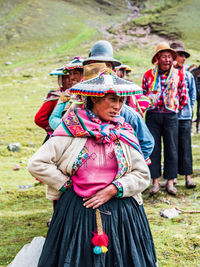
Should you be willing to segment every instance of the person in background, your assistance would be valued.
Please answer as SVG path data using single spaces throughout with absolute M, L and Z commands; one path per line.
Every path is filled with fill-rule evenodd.
M 49 124 L 49 118 L 52 112 L 56 105 L 58 100 L 61 95 L 66 89 L 71 87 L 71 81 L 70 83 L 69 73 L 63 73 L 63 67 L 60 68 L 55 70 L 51 72 L 50 75 L 57 75 L 58 77 L 58 89 L 56 90 L 51 90 L 47 95 L 47 96 L 38 112 L 36 113 L 35 118 L 35 123 L 46 131 L 47 135 L 44 141 L 45 142 L 49 138 L 53 131 Z
M 133 69 L 127 65 L 122 64 L 122 65 L 115 67 L 115 69 L 116 73 L 119 78 L 126 79 L 128 74 L 132 73 L 133 71 Z
M 130 107 L 131 107 L 143 117 L 145 112 L 148 108 L 150 103 L 148 97 L 144 96 L 143 93 L 142 94 L 138 94 L 130 96 L 127 97 L 127 101 L 126 104 Z M 115 67 L 115 69 L 116 73 L 119 78 L 126 79 L 127 75 L 127 73 L 129 73 L 133 72 L 133 68 L 132 70 L 128 65 L 121 65 L 117 67 Z
M 50 127 L 54 130 L 57 128 L 61 121 L 61 119 L 64 114 L 68 108 L 69 102 L 71 98 L 71 97 L 68 92 L 68 90 L 66 90 L 60 97 L 58 102 L 51 115 L 49 118 L 49 123 Z M 63 70 L 63 74 L 68 73 L 69 75 L 70 82 L 71 86 L 70 87 L 83 80 L 83 66 L 82 61 L 83 63 L 83 58 L 79 57 L 74 57 L 71 62 L 64 66 L 62 72 Z
M 146 115 L 146 122 L 149 129 L 154 138 L 155 142 L 154 149 L 150 157 L 152 163 L 150 166 L 151 177 L 153 180 L 153 184 L 149 192 L 152 195 L 158 192 L 160 188 L 159 179 L 161 175 L 161 138 L 163 138 L 164 160 L 164 167 L 163 178 L 167 180 L 166 189 L 169 194 L 176 195 L 177 191 L 174 185 L 174 179 L 177 178 L 178 168 L 178 112 L 182 110 L 187 103 L 188 97 L 187 88 L 183 73 L 174 68 L 173 64 L 173 60 L 175 60 L 177 55 L 175 51 L 170 47 L 168 43 L 163 42 L 158 44 L 154 56 L 153 54 L 152 63 L 156 65 L 154 68 L 147 71 L 144 75 L 142 83 L 142 87 L 145 95 L 149 96 L 151 103 Z
M 175 68 L 177 69 L 184 75 L 187 87 L 189 97 L 188 99 L 188 103 L 178 114 L 179 127 L 178 130 L 178 173 L 181 175 L 185 175 L 185 182 L 186 188 L 193 188 L 197 185 L 192 181 L 191 174 L 193 173 L 192 162 L 191 134 L 192 112 L 194 104 L 196 100 L 196 87 L 194 78 L 191 72 L 185 70 L 184 65 L 186 59 L 190 57 L 190 54 L 185 50 L 184 45 L 180 40 L 175 42 L 171 43 L 170 47 L 176 51 L 177 55 L 175 62 Z

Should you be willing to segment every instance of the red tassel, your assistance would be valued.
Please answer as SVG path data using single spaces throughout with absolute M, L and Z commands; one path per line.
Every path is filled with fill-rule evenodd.
M 108 245 L 108 237 L 103 231 L 103 234 L 102 235 L 94 234 L 94 236 L 91 241 L 93 242 L 91 243 L 95 246 L 103 246 L 107 247 Z

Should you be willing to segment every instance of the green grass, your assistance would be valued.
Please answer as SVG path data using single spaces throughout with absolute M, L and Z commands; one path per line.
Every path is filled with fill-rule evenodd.
M 45 96 L 50 89 L 57 87 L 56 78 L 48 75 L 51 70 L 62 65 L 76 55 L 87 56 L 93 43 L 97 40 L 103 38 L 111 38 L 114 45 L 116 58 L 129 65 L 134 69 L 131 79 L 140 84 L 144 73 L 151 65 L 151 58 L 155 48 L 152 44 L 140 45 L 129 42 L 120 49 L 116 36 L 110 36 L 104 35 L 106 28 L 122 21 L 126 18 L 129 11 L 120 1 L 107 1 L 108 5 L 101 5 L 94 0 L 76 1 L 46 1 L 0 0 L 0 42 L 1 46 L 0 53 L 1 58 L 0 73 L 1 78 L 0 87 L 1 100 L 0 111 L 1 116 L 0 123 L 0 185 L 2 189 L 0 193 L 0 266 L 6 266 L 14 257 L 23 245 L 31 241 L 34 236 L 46 235 L 46 221 L 52 216 L 52 202 L 45 199 L 45 186 L 34 186 L 26 190 L 19 189 L 19 185 L 34 185 L 35 181 L 26 170 L 26 166 L 29 159 L 40 146 L 45 136 L 45 132 L 34 124 L 34 116 L 41 105 Z M 194 180 L 197 184 L 197 188 L 193 190 L 187 190 L 184 185 L 184 178 L 180 176 L 177 187 L 178 193 L 176 198 L 169 196 L 164 191 L 153 197 L 149 197 L 148 190 L 144 193 L 144 203 L 152 231 L 156 248 L 159 266 L 199 266 L 200 250 L 200 214 L 182 214 L 175 219 L 170 220 L 159 217 L 159 209 L 177 206 L 183 209 L 195 209 L 199 210 L 200 198 L 199 190 L 200 186 L 199 178 L 200 174 L 200 158 L 199 151 L 200 135 L 195 134 L 192 139 L 193 144 L 194 170 Z M 185 24 L 181 24 L 182 15 L 174 17 L 177 21 L 176 27 L 183 31 L 184 39 L 192 56 L 189 63 L 195 63 L 199 53 L 197 45 L 199 36 L 195 34 L 197 30 L 197 23 L 191 27 L 189 21 L 190 15 L 185 18 Z M 194 0 L 190 1 L 182 0 L 162 13 L 163 19 L 168 15 L 181 9 L 181 14 L 191 14 L 196 22 L 199 2 Z M 156 1 L 146 1 L 143 15 L 154 18 L 161 6 L 173 1 Z M 10 142 L 20 142 L 21 148 L 20 152 L 11 152 L 6 148 Z M 20 164 L 21 168 L 18 172 L 13 170 L 14 164 Z M 171 205 L 168 205 L 162 201 L 163 197 L 170 201 Z M 148 23 L 140 18 L 140 23 Z M 166 31 L 173 30 L 169 25 Z M 5 65 L 9 61 L 13 64 Z

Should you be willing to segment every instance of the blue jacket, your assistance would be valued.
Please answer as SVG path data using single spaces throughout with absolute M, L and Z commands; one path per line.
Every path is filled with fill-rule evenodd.
M 187 86 L 188 93 L 189 97 L 188 100 L 188 104 L 179 112 L 178 117 L 179 120 L 190 120 L 192 117 L 192 111 L 194 104 L 196 100 L 196 86 L 194 77 L 191 72 L 187 71 L 185 71 L 185 79 Z
M 148 158 L 152 152 L 154 147 L 154 140 L 143 119 L 134 109 L 126 105 L 125 104 L 121 112 L 121 116 L 123 116 L 124 117 L 126 122 L 130 124 L 136 133 L 138 139 L 145 159 L 149 159 Z M 52 129 L 55 130 L 59 125 L 61 121 L 62 113 L 64 109 L 68 102 L 63 103 L 57 104 L 52 113 L 49 119 L 49 123 Z
M 50 117 L 49 118 L 49 124 L 52 129 L 55 130 L 59 125 L 61 123 L 62 113 L 66 106 L 69 102 L 62 102 L 64 103 L 57 104 L 54 109 Z
M 121 112 L 121 116 L 123 116 L 124 117 L 126 122 L 130 124 L 135 131 L 138 139 L 145 159 L 147 159 L 151 154 L 153 150 L 154 146 L 154 139 L 140 114 L 138 113 L 132 108 L 126 105 L 125 104 Z

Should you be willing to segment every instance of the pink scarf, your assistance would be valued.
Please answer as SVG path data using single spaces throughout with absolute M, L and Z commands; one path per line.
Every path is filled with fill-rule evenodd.
M 91 137 L 95 138 L 97 143 L 110 143 L 115 141 L 120 140 L 126 144 L 136 149 L 142 154 L 140 146 L 138 140 L 135 135 L 134 131 L 130 125 L 124 121 L 124 118 L 120 116 L 116 116 L 112 122 L 103 122 L 91 111 L 80 108 L 76 108 L 67 114 L 67 116 L 62 119 L 60 126 L 54 131 L 53 136 L 63 136 L 86 137 Z

